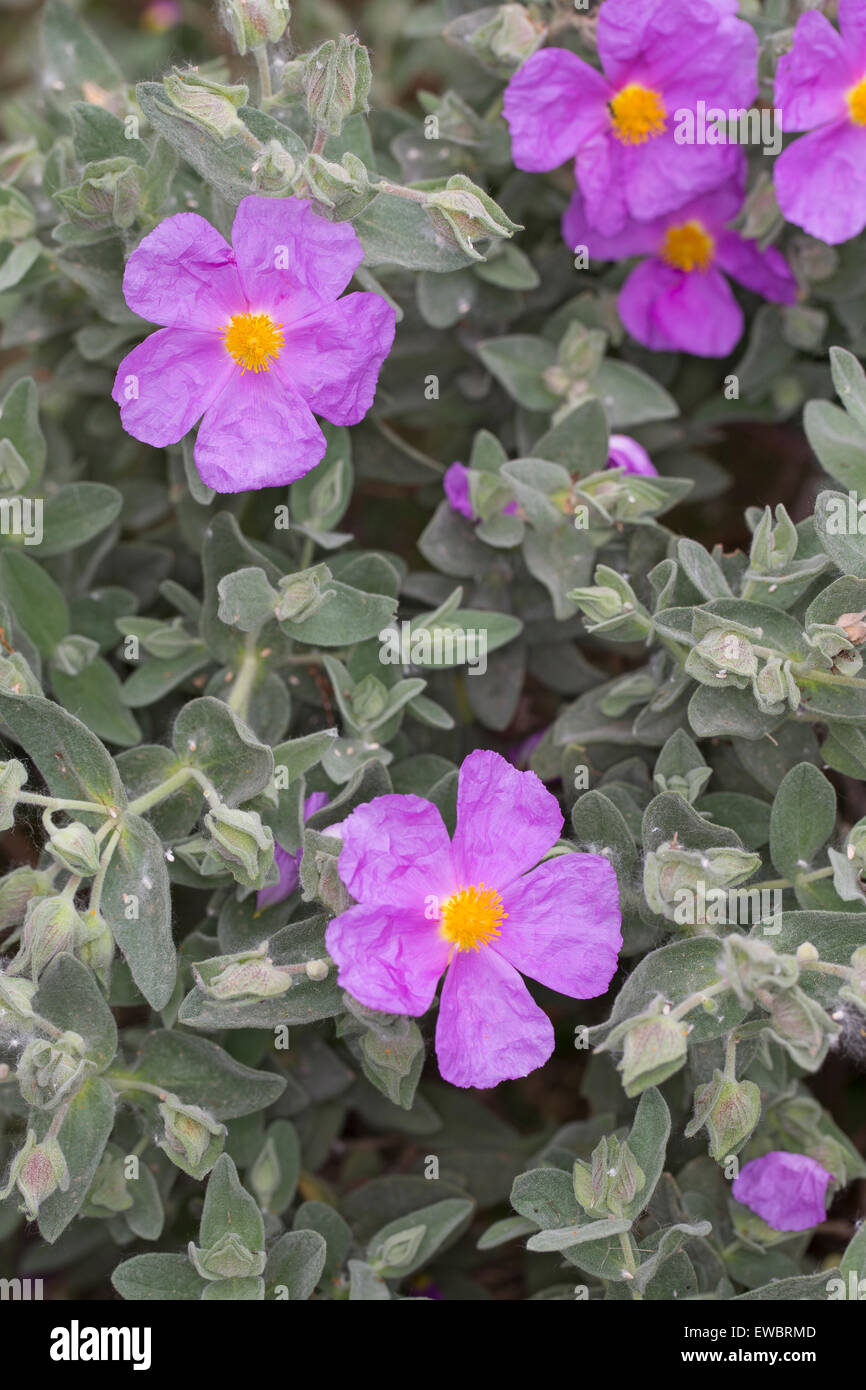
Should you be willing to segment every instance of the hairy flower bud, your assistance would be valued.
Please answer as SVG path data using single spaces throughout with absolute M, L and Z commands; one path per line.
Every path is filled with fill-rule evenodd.
M 176 68 L 162 80 L 167 95 L 175 108 L 196 125 L 220 139 L 236 134 L 247 134 L 247 130 L 237 113 L 238 109 L 248 103 L 249 89 L 242 84 L 232 86 L 215 82 L 200 76 L 195 71 L 182 71 Z
M 772 508 L 766 506 L 754 531 L 750 553 L 750 569 L 757 574 L 773 574 L 783 572 L 795 558 L 799 542 L 799 535 L 796 527 L 784 507 L 780 503 L 775 509 L 776 522 L 774 526 Z
M 685 663 L 686 672 L 702 683 L 717 687 L 727 684 L 744 690 L 758 671 L 758 659 L 750 641 L 742 634 L 720 626 L 706 633 L 690 651 Z
M 778 655 L 769 658 L 753 680 L 753 692 L 761 711 L 770 714 L 782 714 L 786 705 L 792 710 L 797 710 L 800 702 L 800 690 L 792 674 L 790 659 L 783 660 Z
M 28 1130 L 24 1145 L 13 1160 L 9 1178 L 6 1187 L 0 1190 L 0 1201 L 5 1200 L 16 1186 L 22 1198 L 25 1212 L 31 1220 L 36 1220 L 41 1202 L 58 1190 L 65 1192 L 69 1189 L 70 1177 L 65 1157 L 56 1138 L 46 1139 L 37 1144 L 35 1132 Z
M 0 763 L 0 831 L 8 830 L 13 826 L 15 809 L 19 799 L 19 794 L 27 779 L 27 773 L 23 764 L 17 758 Z
M 13 978 L 8 974 L 0 973 L 0 1030 L 16 1031 L 20 1029 L 28 1030 L 34 1015 L 32 1000 L 36 990 L 36 984 L 29 980 Z
M 652 910 L 682 926 L 699 926 L 714 925 L 718 922 L 720 905 L 727 902 L 726 891 L 747 879 L 760 867 L 760 855 L 737 847 L 722 846 L 692 851 L 671 841 L 646 854 L 644 865 L 644 889 L 648 903 Z
M 82 822 L 74 822 L 61 828 L 53 830 L 45 848 L 59 864 L 77 876 L 86 877 L 94 875 L 99 867 L 99 847 L 93 833 Z
M 87 164 L 84 169 L 81 183 L 77 186 L 59 190 L 54 197 L 73 224 L 88 228 L 105 228 L 114 227 L 125 229 L 131 226 L 137 214 L 143 190 L 143 171 L 136 161 L 126 156 L 115 156 Z
M 716 1069 L 711 1082 L 697 1088 L 695 1095 L 694 1117 L 685 1129 L 686 1137 L 691 1137 L 704 1127 L 709 1131 L 709 1155 L 721 1163 L 726 1157 L 738 1153 L 753 1131 L 761 1115 L 761 1100 L 759 1087 L 750 1081 L 739 1081 L 725 1076 L 722 1071 Z
M 258 949 L 214 958 L 198 963 L 194 968 L 196 977 L 200 985 L 211 997 L 222 1000 L 241 998 L 272 998 L 284 993 L 292 986 L 292 972 L 275 965 L 267 953 L 268 947 L 266 941 Z
M 205 815 L 204 823 L 212 838 L 210 847 L 213 854 L 229 868 L 236 881 L 247 887 L 262 888 L 265 877 L 273 862 L 274 844 L 273 834 L 269 827 L 263 825 L 258 813 L 219 805 Z
M 256 1198 L 262 1208 L 267 1210 L 282 1181 L 282 1172 L 276 1145 L 272 1136 L 268 1136 L 249 1173 L 249 1183 Z
M 521 227 L 509 218 L 492 198 L 463 174 L 455 174 L 448 179 L 443 188 L 426 193 L 424 205 L 431 222 L 438 233 L 473 259 L 482 261 L 485 257 L 474 248 L 474 240 L 510 238 Z
M 339 135 L 345 120 L 351 115 L 367 111 L 372 76 L 368 51 L 354 36 L 341 35 L 337 40 L 327 40 L 305 58 L 304 79 L 304 91 L 307 107 L 316 126 L 333 135 Z
M 589 1164 L 576 1159 L 573 1170 L 573 1184 L 576 1198 L 588 1214 L 602 1218 L 607 1216 L 620 1217 L 645 1185 L 646 1178 L 628 1144 L 613 1137 L 604 1137 L 594 1151 Z
M 164 1125 L 164 1132 L 156 1142 L 174 1164 L 193 1177 L 203 1178 L 211 1169 L 222 1151 L 227 1131 L 225 1125 L 219 1123 L 206 1111 L 198 1106 L 182 1103 L 176 1095 L 169 1095 L 157 1106 Z
M 276 43 L 283 35 L 289 22 L 291 12 L 289 0 L 220 0 L 219 13 L 221 21 L 229 34 L 238 53 L 243 56 L 249 51 L 269 43 Z
M 17 1077 L 22 1097 L 29 1105 L 46 1110 L 54 1109 L 65 1097 L 79 1088 L 91 1068 L 86 1053 L 86 1046 L 83 1038 L 77 1033 L 68 1030 L 55 1040 L 34 1039 L 27 1045 L 18 1064 Z
M 488 7 L 460 16 L 445 27 L 445 37 L 452 43 L 468 47 L 477 61 L 490 71 L 506 79 L 537 50 L 544 38 L 545 25 L 534 19 L 524 5 L 513 3 L 493 7 Z
M 750 1006 L 758 999 L 771 997 L 769 991 L 786 990 L 796 985 L 800 972 L 800 966 L 795 956 L 777 953 L 768 942 L 757 937 L 745 937 L 737 933 L 731 933 L 724 938 L 720 966 L 721 975 L 736 994 L 739 1001 L 745 1006 Z
M 299 624 L 314 615 L 332 596 L 335 591 L 323 588 L 332 578 L 331 570 L 323 563 L 280 579 L 278 587 L 279 594 L 275 609 L 275 615 L 278 621 L 288 621 Z
M 9 970 L 8 974 L 19 974 L 28 966 L 34 981 L 54 957 L 62 952 L 72 950 L 81 919 L 69 897 L 61 895 L 32 899 L 28 906 L 22 933 L 21 947 Z
M 353 716 L 361 727 L 379 718 L 388 706 L 388 688 L 372 674 L 368 674 L 358 684 L 351 693 L 350 704 Z
M 626 1095 L 632 1099 L 650 1086 L 659 1085 L 682 1066 L 687 1056 L 687 1043 L 688 1025 L 670 1015 L 669 1006 L 658 996 L 648 1010 L 616 1026 L 597 1050 L 604 1051 L 622 1047 L 623 1054 L 618 1065 Z
M 345 152 L 340 163 L 326 160 L 319 154 L 308 154 L 293 186 L 300 196 L 309 197 L 340 214 L 341 220 L 356 216 L 376 195 L 376 190 L 370 185 L 368 170 L 361 159 L 350 152 Z
M 291 193 L 294 180 L 298 177 L 298 167 L 295 159 L 278 139 L 272 138 L 266 143 L 262 152 L 253 163 L 252 170 L 257 191 L 270 194 L 287 195 Z
M 126 1156 L 114 1145 L 108 1145 L 87 1193 L 87 1208 L 96 1208 L 96 1213 L 102 1216 L 105 1212 L 120 1213 L 133 1207 L 134 1203 L 125 1172 Z
M 190 1260 L 201 1277 L 209 1281 L 233 1278 L 253 1277 L 262 1274 L 266 1260 L 266 1251 L 251 1251 L 241 1238 L 233 1233 L 227 1233 L 207 1249 L 197 1248 L 193 1242 L 189 1242 L 188 1251 Z
M 797 986 L 777 993 L 766 1005 L 771 1018 L 766 1031 L 785 1048 L 797 1064 L 808 1071 L 816 1071 L 824 1061 L 830 1042 L 840 1033 L 840 1026 L 813 1000 Z
M 115 952 L 115 944 L 111 930 L 104 918 L 95 909 L 88 909 L 80 919 L 80 925 L 76 933 L 75 944 L 75 953 L 79 960 L 104 979 L 112 964 Z

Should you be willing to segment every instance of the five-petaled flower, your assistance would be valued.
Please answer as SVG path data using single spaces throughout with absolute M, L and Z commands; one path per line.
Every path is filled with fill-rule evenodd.
M 785 217 L 813 236 L 833 245 L 856 237 L 866 226 L 866 0 L 840 0 L 838 13 L 841 33 L 818 10 L 810 9 L 798 19 L 792 52 L 781 57 L 776 75 L 775 106 L 781 110 L 783 130 L 812 132 L 785 149 L 775 163 L 774 182 L 780 208 Z
M 749 107 L 757 91 L 757 40 L 754 31 L 736 16 L 737 0 L 605 0 L 598 13 L 597 37 L 602 74 L 567 49 L 554 47 L 537 51 L 513 76 L 505 93 L 504 114 L 511 130 L 514 163 L 529 171 L 551 170 L 576 156 L 575 174 L 593 227 L 608 235 L 621 231 L 630 218 L 653 219 L 716 187 L 743 166 L 744 154 L 732 144 L 692 145 L 675 143 L 675 118 L 695 109 L 698 101 L 726 110 Z
M 734 1198 L 759 1216 L 773 1229 L 783 1231 L 800 1231 L 809 1229 L 825 1220 L 826 1212 L 826 1191 L 834 1176 L 815 1160 L 805 1155 L 783 1151 L 772 1151 L 745 1164 L 731 1187 Z
M 326 934 L 327 948 L 339 967 L 338 982 L 365 1006 L 386 1012 L 421 1016 L 431 1007 L 441 975 L 447 971 L 437 1016 L 436 1049 L 442 1077 L 457 1086 L 487 1088 L 540 1067 L 553 1052 L 554 1036 L 550 1020 L 531 998 L 520 973 L 573 998 L 590 998 L 605 992 L 614 973 L 621 944 L 618 884 L 611 862 L 599 854 L 565 853 L 540 863 L 559 837 L 563 820 L 557 800 L 533 772 L 519 772 L 495 752 L 478 750 L 466 757 L 459 774 L 456 831 L 452 841 L 436 807 L 417 795 L 389 794 L 357 807 L 343 822 L 339 874 L 358 903 L 332 920 Z
M 192 212 L 169 217 L 144 239 L 128 261 L 122 285 L 127 304 L 137 315 L 165 326 L 138 345 L 120 364 L 113 391 L 127 433 L 158 448 L 178 442 L 204 416 L 195 444 L 195 462 L 203 482 L 222 493 L 286 485 L 308 473 L 323 457 L 327 444 L 313 412 L 340 426 L 360 422 L 372 404 L 380 370 L 394 338 L 395 312 L 380 294 L 359 291 L 339 298 L 364 256 L 357 234 L 347 223 L 329 223 L 305 200 L 249 196 L 240 203 L 233 223 L 232 248 L 209 222 Z
M 651 350 L 688 352 L 699 356 L 722 357 L 731 352 L 743 333 L 744 315 L 726 280 L 725 274 L 769 300 L 792 304 L 797 296 L 797 284 L 782 254 L 774 246 L 764 250 L 726 225 L 742 207 L 743 185 L 738 177 L 719 189 L 653 221 L 631 222 L 617 235 L 605 237 L 588 229 L 585 205 L 579 192 L 575 193 L 563 219 L 563 235 L 570 246 L 587 241 L 594 256 L 605 261 L 634 256 L 646 257 L 628 276 L 619 294 L 618 305 L 621 320 L 633 337 Z

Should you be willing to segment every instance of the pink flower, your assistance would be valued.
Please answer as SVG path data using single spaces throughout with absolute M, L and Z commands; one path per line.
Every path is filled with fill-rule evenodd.
M 170 216 L 142 241 L 127 263 L 123 285 L 127 305 L 140 316 L 165 326 L 138 345 L 120 364 L 113 391 L 127 433 L 158 448 L 177 442 L 204 416 L 195 444 L 195 462 L 203 481 L 221 493 L 285 485 L 307 474 L 321 459 L 327 446 L 313 412 L 338 425 L 357 424 L 371 407 L 381 366 L 394 338 L 395 313 L 379 294 L 362 292 L 339 298 L 364 256 L 360 242 L 348 223 L 329 224 L 305 200 L 249 197 L 240 202 L 233 225 L 233 249 L 207 221 L 192 212 Z
M 617 236 L 603 237 L 589 228 L 582 196 L 576 192 L 563 218 L 563 235 L 570 246 L 584 240 L 595 257 L 605 261 L 634 256 L 648 257 L 630 273 L 620 292 L 618 306 L 623 324 L 637 341 L 656 351 L 682 351 L 701 356 L 722 357 L 731 352 L 743 333 L 744 315 L 725 278 L 725 274 L 764 297 L 777 302 L 794 303 L 798 286 L 781 253 L 774 246 L 762 251 L 755 242 L 726 227 L 742 205 L 742 183 L 738 178 L 722 189 L 703 196 L 677 210 L 653 221 L 632 222 Z
M 866 0 L 840 0 L 838 12 L 841 34 L 817 10 L 809 10 L 798 19 L 792 51 L 779 60 L 775 89 L 775 106 L 781 110 L 783 130 L 814 132 L 786 147 L 775 163 L 774 180 L 779 206 L 785 217 L 813 236 L 833 245 L 857 236 L 866 226 Z
M 635 474 L 657 476 L 658 471 L 653 464 L 647 451 L 634 439 L 626 435 L 612 434 L 609 438 L 608 468 L 623 468 L 626 474 Z
M 455 1086 L 489 1088 L 506 1079 L 524 1076 L 547 1061 L 555 1046 L 552 1024 L 530 997 L 521 972 L 570 997 L 587 998 L 604 993 L 615 971 L 621 942 L 617 879 L 609 860 L 594 854 L 567 853 L 540 864 L 559 836 L 563 821 L 557 800 L 534 773 L 518 771 L 497 753 L 479 750 L 466 757 L 459 774 L 456 834 L 451 842 L 437 809 L 418 795 L 387 795 L 358 807 L 345 820 L 338 873 L 358 903 L 331 921 L 326 934 L 327 948 L 339 967 L 338 982 L 365 1006 L 390 1013 L 422 1016 L 432 1005 L 440 976 L 447 970 L 437 1018 L 436 1047 L 441 1075 Z
M 752 28 L 735 16 L 736 4 L 714 0 L 605 0 L 599 12 L 597 35 L 602 74 L 566 49 L 550 48 L 534 53 L 512 78 L 505 92 L 504 115 L 511 129 L 514 163 L 530 171 L 552 170 L 576 155 L 575 175 L 592 225 L 607 234 L 619 233 L 630 218 L 652 219 L 717 186 L 745 164 L 743 152 L 733 145 L 682 144 L 675 141 L 675 122 L 702 99 L 710 107 L 727 110 L 750 106 L 757 92 L 757 38 Z
M 805 1155 L 781 1151 L 774 1151 L 745 1164 L 731 1187 L 734 1198 L 762 1218 L 773 1229 L 783 1231 L 800 1231 L 808 1229 L 824 1221 L 826 1214 L 826 1190 L 834 1176 L 815 1160 Z
M 287 899 L 298 888 L 300 877 L 300 866 L 303 850 L 291 852 L 276 844 L 274 850 L 274 858 L 279 874 L 279 881 L 258 891 L 256 905 L 259 910 L 275 905 Z M 329 803 L 327 792 L 313 792 L 304 800 L 303 815 L 304 822 Z

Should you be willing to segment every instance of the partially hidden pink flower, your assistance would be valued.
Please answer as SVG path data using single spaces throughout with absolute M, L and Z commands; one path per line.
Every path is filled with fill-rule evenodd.
M 630 436 L 613 434 L 609 438 L 607 468 L 623 468 L 625 473 L 652 476 L 658 476 L 658 471 L 653 464 L 648 453 L 641 444 Z
M 446 972 L 436 1025 L 436 1050 L 442 1077 L 457 1086 L 489 1088 L 506 1079 L 524 1076 L 546 1062 L 554 1047 L 553 1025 L 529 995 L 521 973 L 576 999 L 603 994 L 615 972 L 621 941 L 617 878 L 608 860 L 596 854 L 568 853 L 540 862 L 559 837 L 563 820 L 557 800 L 533 772 L 519 772 L 495 752 L 478 750 L 467 757 L 459 773 L 456 833 L 451 841 L 436 807 L 417 795 L 391 794 L 359 806 L 344 820 L 338 873 L 358 904 L 336 917 L 326 930 L 327 949 L 338 965 L 338 983 L 368 1008 L 420 1017 L 431 1007 L 440 977 Z
M 340 426 L 359 422 L 372 405 L 380 369 L 394 338 L 395 312 L 380 295 L 364 291 L 340 297 L 363 258 L 363 249 L 351 225 L 325 221 L 305 199 L 250 197 L 243 199 L 234 218 L 231 248 L 217 230 L 196 213 L 181 213 L 166 219 L 142 241 L 127 263 L 123 284 L 127 305 L 143 318 L 164 325 L 130 352 L 119 365 L 113 391 L 127 433 L 158 448 L 177 442 L 204 416 L 195 444 L 195 463 L 204 483 L 222 493 L 286 485 L 308 473 L 322 458 L 327 444 L 313 412 Z
M 534 53 L 510 80 L 504 97 L 504 115 L 510 127 L 514 162 L 520 168 L 532 171 L 551 170 L 576 156 L 575 176 L 593 226 L 608 234 L 619 232 L 630 218 L 652 219 L 715 187 L 745 165 L 745 154 L 733 144 L 682 144 L 674 136 L 683 112 L 696 112 L 698 102 L 727 111 L 749 106 L 757 92 L 757 39 L 754 31 L 734 14 L 736 6 L 720 0 L 607 0 L 599 10 L 597 33 L 601 73 L 568 50 L 550 47 Z
M 783 1151 L 773 1151 L 745 1164 L 732 1185 L 733 1197 L 759 1216 L 773 1229 L 783 1231 L 800 1231 L 808 1229 L 824 1221 L 826 1214 L 826 1191 L 834 1176 L 815 1160 L 805 1155 Z
M 727 281 L 726 275 L 769 300 L 793 304 L 797 294 L 797 284 L 782 254 L 774 247 L 763 249 L 727 226 L 742 206 L 743 184 L 739 178 L 725 186 L 653 221 L 631 222 L 618 235 L 605 237 L 589 228 L 584 201 L 576 191 L 563 219 L 563 234 L 569 245 L 582 238 L 590 248 L 591 255 L 605 261 L 637 256 L 646 258 L 628 275 L 618 297 L 619 315 L 632 337 L 648 348 L 661 351 L 681 351 L 708 357 L 722 357 L 733 351 L 744 329 L 744 314 Z
M 460 461 L 451 464 L 443 477 L 443 488 L 450 507 L 470 521 L 476 521 L 480 519 L 472 506 L 469 478 L 469 469 Z M 502 515 L 511 515 L 517 513 L 518 507 L 517 501 L 511 501 L 502 508 Z
M 813 236 L 833 245 L 856 237 L 866 226 L 866 0 L 840 0 L 838 14 L 841 33 L 818 10 L 810 9 L 797 20 L 792 51 L 780 59 L 775 82 L 775 105 L 780 111 L 784 131 L 810 131 L 808 135 L 788 146 L 775 162 L 774 181 L 779 207 L 786 218 Z
M 291 851 L 287 850 L 277 843 L 274 848 L 274 858 L 279 874 L 279 881 L 258 891 L 256 905 L 258 910 L 273 906 L 285 900 L 297 889 L 300 879 L 300 866 L 303 850 Z M 323 792 L 314 792 L 305 798 L 303 809 L 303 818 L 304 822 L 329 803 L 329 796 Z M 323 833 L 336 833 L 336 827 L 330 827 Z

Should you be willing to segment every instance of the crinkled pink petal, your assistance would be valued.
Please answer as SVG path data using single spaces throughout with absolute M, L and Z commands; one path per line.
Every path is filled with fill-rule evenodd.
M 124 297 L 129 308 L 143 318 L 158 324 L 217 332 L 234 314 L 246 312 L 247 306 L 231 247 L 211 224 L 195 213 L 182 213 L 167 218 L 144 238 L 128 260 L 123 279 Z
M 272 198 L 249 196 L 239 203 L 233 226 L 232 240 L 240 277 L 253 312 L 266 312 L 285 326 L 338 299 L 364 257 L 359 239 L 348 222 L 332 223 L 313 211 L 311 202 L 296 198 Z
M 363 903 L 403 906 L 423 914 L 427 898 L 445 899 L 457 885 L 451 863 L 451 848 L 447 831 L 437 808 L 421 797 L 409 794 L 387 794 L 357 807 L 343 822 L 342 833 L 343 847 L 339 861 L 339 875 L 352 896 Z
M 733 231 L 726 230 L 716 235 L 716 261 L 720 268 L 734 280 L 771 301 L 789 304 L 795 303 L 797 296 L 797 283 L 784 257 L 777 248 L 772 247 L 762 250 L 754 240 L 747 239 Z
M 708 105 L 743 106 L 752 102 L 757 89 L 757 38 L 750 26 L 734 16 L 727 5 L 717 5 L 708 0 L 643 0 L 639 6 L 632 0 L 606 0 L 600 9 L 597 30 L 599 53 L 604 71 L 617 90 L 631 81 L 662 92 L 670 118 L 675 110 L 703 99 Z
M 312 410 L 336 425 L 348 426 L 359 422 L 372 405 L 382 364 L 392 345 L 395 331 L 395 311 L 381 295 L 358 291 L 322 307 L 286 329 L 284 345 L 272 369 L 277 377 L 300 393 Z
M 622 467 L 626 473 L 650 476 L 658 476 L 658 471 L 653 464 L 649 455 L 640 443 L 628 435 L 611 434 L 609 438 L 607 467 Z
M 654 219 L 679 210 L 682 206 L 729 183 L 734 187 L 745 186 L 746 155 L 738 145 L 677 145 L 672 130 L 644 145 L 623 148 L 622 173 L 628 210 L 631 216 L 643 220 Z
M 454 953 L 442 991 L 436 1029 L 436 1056 L 443 1079 L 459 1087 L 491 1088 L 503 1080 L 523 1077 L 544 1064 L 554 1050 L 554 1032 L 550 1020 L 534 1002 L 518 972 L 492 949 Z
M 826 1190 L 834 1176 L 815 1160 L 805 1155 L 780 1151 L 773 1151 L 744 1165 L 731 1187 L 734 1198 L 754 1212 L 774 1229 L 784 1231 L 800 1231 L 812 1228 L 824 1221 L 826 1214 Z
M 412 912 L 402 906 L 365 903 L 352 907 L 333 919 L 326 931 L 326 948 L 338 966 L 338 984 L 366 1007 L 390 1013 L 420 1016 L 428 1010 L 433 1000 L 439 979 L 447 965 L 448 945 L 440 936 L 434 922 L 425 920 L 422 911 Z
M 564 821 L 557 800 L 532 771 L 520 772 L 498 753 L 477 749 L 465 759 L 459 773 L 457 807 L 457 824 L 452 846 L 454 869 L 461 887 L 483 883 L 499 892 L 539 861 L 558 839 Z
M 157 448 L 178 442 L 217 398 L 236 368 L 218 336 L 213 333 L 166 327 L 152 334 L 130 352 L 119 364 L 111 396 L 120 407 L 123 427 L 133 437 Z
M 687 273 L 652 258 L 642 263 L 632 271 L 621 290 L 618 302 L 620 317 L 631 335 L 645 346 L 657 351 L 685 351 L 699 356 L 720 357 L 730 354 L 741 336 L 743 329 L 743 313 L 722 274 L 713 267 L 704 272 Z
M 866 76 L 866 3 L 862 0 L 839 0 L 838 17 L 846 52 L 851 55 L 852 65 L 859 76 Z
M 774 104 L 781 112 L 782 129 L 786 131 L 808 130 L 825 123 L 848 117 L 844 92 L 854 78 L 851 66 L 851 54 L 839 33 L 824 15 L 813 9 L 801 16 L 796 26 L 792 50 L 780 58 L 776 72 Z
M 320 462 L 326 450 L 326 440 L 303 398 L 276 379 L 272 371 L 257 373 L 239 370 L 233 363 L 234 372 L 224 389 L 207 411 L 196 439 L 194 454 L 196 466 L 203 482 L 222 494 L 286 485 L 302 477 Z
M 506 916 L 502 923 L 494 949 L 520 972 L 561 993 L 576 998 L 590 998 L 605 993 L 616 970 L 622 942 L 618 883 L 612 864 L 601 855 L 572 853 L 547 861 L 508 887 L 502 895 Z
M 475 520 L 475 514 L 472 507 L 468 477 L 468 469 L 460 462 L 454 462 L 449 466 L 443 478 L 443 488 L 450 507 L 469 520 Z
M 610 92 L 604 77 L 567 49 L 554 47 L 541 50 L 532 55 L 511 78 L 505 91 L 503 113 L 511 131 L 513 161 L 518 168 L 531 171 L 547 171 L 556 168 L 574 155 L 579 145 L 608 122 L 606 105 Z
M 664 229 L 660 221 L 646 222 L 626 220 L 617 234 L 606 235 L 595 227 L 589 219 L 586 203 L 580 191 L 576 189 L 562 218 L 562 229 L 565 242 L 574 251 L 581 246 L 586 246 L 591 260 L 618 260 L 637 255 L 649 255 L 655 251 Z
M 575 181 L 585 202 L 586 211 L 591 227 L 602 235 L 610 237 L 620 234 L 629 219 L 622 154 L 623 147 L 608 130 L 600 133 L 582 145 L 575 165 Z
M 829 244 L 838 244 L 856 237 L 866 226 L 866 127 L 858 127 L 848 122 L 840 122 L 809 133 L 786 148 L 775 161 L 774 181 L 778 204 L 785 218 L 815 237 Z

